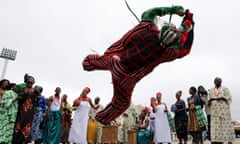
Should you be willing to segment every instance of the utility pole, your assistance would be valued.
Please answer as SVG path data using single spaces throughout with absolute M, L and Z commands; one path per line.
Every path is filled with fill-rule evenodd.
M 1 75 L 1 79 L 3 79 L 5 76 L 8 63 L 9 59 L 10 60 L 14 61 L 16 58 L 17 51 L 5 48 L 3 48 L 1 54 L 0 53 L 0 58 L 6 59 L 5 60 L 3 70 Z

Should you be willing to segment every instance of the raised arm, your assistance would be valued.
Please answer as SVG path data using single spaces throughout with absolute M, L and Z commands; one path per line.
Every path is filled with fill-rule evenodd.
M 181 47 L 179 54 L 179 57 L 181 57 L 185 56 L 190 53 L 192 46 L 192 45 L 194 38 L 194 27 L 193 14 L 188 11 L 190 10 L 187 10 L 185 16 L 181 25 L 184 29 L 184 31 L 180 39 L 180 45 L 182 45 L 182 49 Z
M 92 102 L 91 98 L 88 98 L 88 101 L 90 105 L 93 109 L 98 109 L 99 107 L 99 105 L 94 106 L 93 102 Z
M 156 111 L 156 99 L 153 97 L 151 97 L 150 102 L 150 104 L 152 108 L 153 113 L 157 112 Z
M 181 16 L 185 15 L 184 14 L 184 10 L 182 6 L 173 6 L 171 7 L 157 7 L 149 9 L 144 12 L 143 13 L 141 17 L 141 20 L 144 21 L 149 21 L 153 23 L 154 22 L 154 18 L 157 16 L 163 16 L 167 14 L 177 14 Z
M 193 14 L 188 11 L 190 10 L 187 10 L 184 17 L 182 22 L 180 28 L 177 29 L 178 33 L 178 36 L 174 36 L 175 38 L 174 40 L 167 45 L 163 46 L 166 48 L 166 52 L 171 53 L 171 55 L 167 57 L 169 58 L 165 60 L 165 62 L 175 60 L 173 59 L 181 58 L 189 54 L 191 50 L 194 38 L 194 27 Z M 169 34 L 171 31 L 170 29 L 170 31 Z

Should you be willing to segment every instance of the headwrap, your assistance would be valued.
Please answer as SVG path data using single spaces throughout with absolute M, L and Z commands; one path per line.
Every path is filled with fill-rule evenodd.
M 89 93 L 90 92 L 90 88 L 89 87 L 85 87 L 83 90 L 84 92 Z
M 161 92 L 157 92 L 156 95 L 157 98 L 162 97 L 162 93 Z
M 178 95 L 182 95 L 182 91 L 181 90 L 177 91 L 176 95 L 177 94 Z
M 28 79 L 29 75 L 26 73 L 24 76 L 24 82 L 26 83 Z
M 27 81 L 31 81 L 31 82 L 35 83 L 35 80 L 33 76 L 28 76 Z
M 148 107 L 144 107 L 144 109 L 142 111 L 146 113 L 150 112 L 149 111 Z
M 43 87 L 38 85 L 37 85 L 33 88 L 38 89 L 39 89 L 40 93 L 42 93 L 43 89 Z
M 26 87 L 26 83 L 20 83 L 22 84 L 18 84 L 17 87 L 17 93 L 20 93 L 18 92 L 22 91 L 22 89 Z
M 222 82 L 222 79 L 220 77 L 216 77 L 214 80 L 214 81 L 218 81 Z

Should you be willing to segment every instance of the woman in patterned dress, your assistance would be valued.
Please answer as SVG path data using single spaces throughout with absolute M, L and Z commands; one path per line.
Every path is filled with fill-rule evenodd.
M 63 144 L 67 144 L 69 143 L 68 140 L 69 132 L 71 125 L 72 110 L 72 106 L 71 105 L 68 101 L 67 98 L 68 98 L 67 94 L 64 94 L 62 97 L 61 104 L 62 120 L 62 135 L 61 139 L 63 140 L 61 140 Z
M 203 144 L 202 135 L 202 130 L 199 125 L 197 118 L 196 111 L 196 107 L 197 105 L 201 105 L 200 100 L 197 94 L 197 90 L 196 88 L 192 86 L 189 90 L 189 94 L 191 95 L 188 99 L 188 106 L 189 110 L 188 117 L 188 131 L 192 136 L 193 139 L 192 140 L 194 144 Z
M 34 116 L 32 125 L 31 134 L 31 138 L 35 143 L 36 144 L 41 144 L 42 142 L 42 138 L 43 128 L 41 126 L 42 120 L 43 122 L 43 117 L 46 111 L 47 106 L 46 105 L 46 101 L 45 97 L 41 95 L 43 88 L 40 86 L 35 86 L 35 90 L 36 96 L 34 104 L 35 104 Z
M 10 88 L 8 91 L 7 87 L 9 83 L 9 81 L 5 79 L 1 81 L 0 82 L 0 94 L 1 98 L 0 105 L 0 143 L 8 144 L 12 144 L 12 140 L 14 128 L 15 123 L 17 114 L 18 103 L 16 99 L 17 99 L 16 86 L 16 84 L 10 84 L 9 87 Z
M 217 144 L 227 142 L 232 143 L 235 139 L 235 135 L 231 117 L 230 106 L 232 99 L 229 89 L 221 85 L 222 81 L 222 79 L 218 77 L 216 77 L 214 81 L 215 86 L 209 90 L 209 103 L 211 111 L 211 133 L 211 140 L 212 144 Z
M 27 79 L 26 83 L 26 87 L 25 87 L 21 90 L 20 91 L 18 97 L 18 107 L 17 120 L 16 120 L 14 132 L 13 137 L 13 143 L 16 144 L 21 144 L 26 143 L 31 141 L 30 135 L 32 124 L 34 113 L 34 101 L 36 97 L 36 95 L 34 92 L 35 88 L 34 90 L 33 85 L 35 81 L 33 77 L 31 76 L 30 75 Z
M 176 94 L 176 98 L 177 100 L 175 104 L 172 106 L 175 106 L 175 109 L 171 110 L 175 113 L 174 118 L 175 125 L 177 136 L 179 140 L 179 144 L 183 144 L 182 143 L 183 140 L 184 144 L 187 144 L 187 134 L 188 134 L 187 130 L 188 122 L 188 118 L 186 110 L 186 106 L 184 100 L 181 99 L 182 93 L 182 91 L 178 91 Z
M 145 107 L 142 111 L 139 116 L 139 127 L 137 135 L 138 143 L 139 144 L 148 144 L 150 140 L 151 134 L 150 135 L 149 120 L 149 116 L 148 118 L 149 111 L 147 107 Z

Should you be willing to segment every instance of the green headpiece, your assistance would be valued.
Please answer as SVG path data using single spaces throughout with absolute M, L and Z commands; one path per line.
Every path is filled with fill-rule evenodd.
M 36 84 L 34 88 L 39 90 L 40 92 L 41 94 L 43 90 L 43 87 L 38 85 L 37 86 Z
M 184 8 L 181 6 L 172 6 L 171 9 L 171 14 L 175 14 L 180 11 L 184 11 Z

